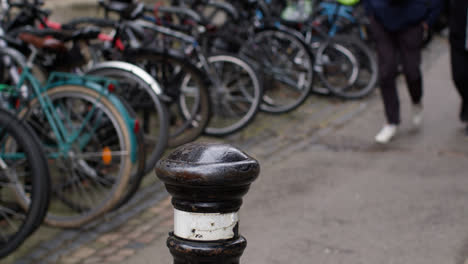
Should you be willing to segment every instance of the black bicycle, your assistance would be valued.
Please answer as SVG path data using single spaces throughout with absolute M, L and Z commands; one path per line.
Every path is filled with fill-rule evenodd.
M 11 114 L 4 110 L 0 109 L 0 144 L 1 148 L 0 153 L 0 259 L 11 253 L 23 243 L 39 226 L 42 222 L 48 209 L 50 186 L 49 172 L 46 159 L 40 143 L 36 136 L 24 122 L 19 120 Z M 27 203 L 25 204 L 19 202 L 20 197 L 28 197 Z M 0 84 L 0 89 L 5 88 Z

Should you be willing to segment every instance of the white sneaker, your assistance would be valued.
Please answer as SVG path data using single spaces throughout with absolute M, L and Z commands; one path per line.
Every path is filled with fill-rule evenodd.
M 396 134 L 397 130 L 397 126 L 395 125 L 390 124 L 386 124 L 376 136 L 375 139 L 375 141 L 381 144 L 387 144 Z
M 412 108 L 412 122 L 414 127 L 418 128 L 421 126 L 423 119 L 423 108 L 422 104 L 414 104 Z

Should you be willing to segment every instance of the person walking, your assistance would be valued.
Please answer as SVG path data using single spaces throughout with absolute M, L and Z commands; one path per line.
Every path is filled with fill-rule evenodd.
M 435 22 L 442 9 L 443 0 L 363 0 L 364 4 L 371 23 L 369 28 L 374 38 L 376 45 L 380 78 L 379 83 L 387 121 L 375 138 L 378 143 L 387 143 L 395 136 L 400 120 L 400 104 L 396 84 L 399 63 L 401 63 L 409 92 L 411 97 L 413 114 L 412 120 L 414 127 L 419 127 L 422 122 L 422 111 L 423 81 L 420 68 L 421 60 L 421 50 L 425 31 Z
M 462 100 L 460 112 L 460 119 L 466 125 L 465 132 L 468 137 L 468 35 L 467 37 L 468 27 L 467 17 L 468 11 L 468 0 L 451 0 L 449 12 L 450 16 L 449 20 L 450 36 L 451 60 L 452 76 L 454 83 L 460 95 Z

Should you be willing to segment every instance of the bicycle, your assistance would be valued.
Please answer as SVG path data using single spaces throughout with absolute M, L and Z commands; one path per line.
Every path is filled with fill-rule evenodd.
M 144 15 L 143 20 L 153 22 L 152 26 L 141 21 L 137 23 L 144 28 L 163 35 L 164 41 L 157 42 L 158 45 L 172 47 L 177 46 L 203 70 L 211 88 L 211 99 L 213 114 L 210 122 L 205 130 L 206 134 L 214 136 L 225 136 L 239 131 L 253 121 L 260 106 L 263 92 L 261 80 L 253 66 L 242 57 L 224 52 L 210 53 L 206 47 L 210 37 L 209 31 L 215 30 L 215 26 L 204 22 L 200 16 L 188 9 L 173 7 L 166 8 L 159 6 L 156 11 L 146 7 L 145 12 L 153 12 L 154 17 Z M 168 14 L 179 16 L 186 26 L 182 27 L 167 18 Z M 182 101 L 181 106 L 187 118 L 188 108 L 186 103 Z M 164 28 L 154 24 L 156 22 L 162 23 Z M 161 19 L 158 14 L 163 14 Z
M 169 131 L 168 146 L 173 147 L 193 141 L 202 134 L 210 119 L 211 114 L 209 92 L 202 72 L 197 69 L 197 67 L 183 57 L 176 54 L 169 53 L 159 49 L 141 47 L 133 41 L 129 41 L 128 34 L 133 35 L 133 31 L 140 27 L 135 27 L 131 21 L 116 21 L 109 19 L 83 17 L 68 22 L 65 27 L 78 28 L 84 25 L 94 25 L 103 28 L 110 28 L 114 31 L 113 36 L 106 39 L 101 39 L 101 42 L 89 47 L 92 61 L 99 62 L 105 60 L 116 60 L 127 61 L 135 64 L 135 58 L 139 57 L 144 58 L 152 58 L 152 62 L 166 64 L 177 71 L 161 73 L 161 70 L 151 72 L 151 71 L 141 64 L 137 65 L 155 78 L 160 85 L 162 92 L 160 98 L 167 108 L 169 115 Z M 187 119 L 182 113 L 178 103 L 182 96 L 190 98 L 192 103 L 190 115 Z M 192 78 L 190 89 L 182 89 L 179 84 L 190 75 Z M 168 82 L 170 78 L 176 78 Z
M 63 73 L 51 73 L 45 85 L 40 85 L 39 81 L 30 73 L 31 57 L 27 64 L 20 53 L 10 48 L 1 48 L 0 53 L 1 62 L 12 72 L 16 72 L 5 84 L 8 88 L 3 91 L 3 103 L 21 119 L 25 120 L 37 134 L 45 149 L 49 163 L 52 186 L 52 202 L 45 220 L 49 224 L 62 227 L 77 227 L 89 222 L 114 207 L 126 190 L 133 166 L 137 161 L 138 149 L 136 133 L 139 128 L 138 122 L 132 118 L 123 104 L 112 92 L 117 84 L 107 79 Z M 28 196 L 21 196 L 19 202 L 23 207 L 27 207 Z
M 39 141 L 36 136 L 27 125 L 19 120 L 11 114 L 4 110 L 0 109 L 0 224 L 0 259 L 11 253 L 21 245 L 38 227 L 43 220 L 49 205 L 50 183 L 49 172 L 45 155 Z M 23 197 L 28 196 L 28 206 L 24 208 L 17 203 L 18 196 Z M 1 91 L 6 86 L 0 86 Z

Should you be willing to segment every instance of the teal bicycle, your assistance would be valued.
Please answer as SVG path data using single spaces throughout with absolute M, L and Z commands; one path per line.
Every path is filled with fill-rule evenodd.
M 138 159 L 137 133 L 139 129 L 139 123 L 131 115 L 122 101 L 112 93 L 118 83 L 102 78 L 63 73 L 51 73 L 46 83 L 42 86 L 31 72 L 30 65 L 20 53 L 11 48 L 1 48 L 0 53 L 0 63 L 4 69 L 0 73 L 1 92 L 0 103 L 27 123 L 38 136 L 46 153 L 52 185 L 51 201 L 45 222 L 51 225 L 62 227 L 79 227 L 114 208 L 125 193 L 132 171 Z M 18 196 L 18 201 L 24 208 L 28 207 L 29 201 L 28 194 Z M 33 61 L 33 55 L 28 60 Z

